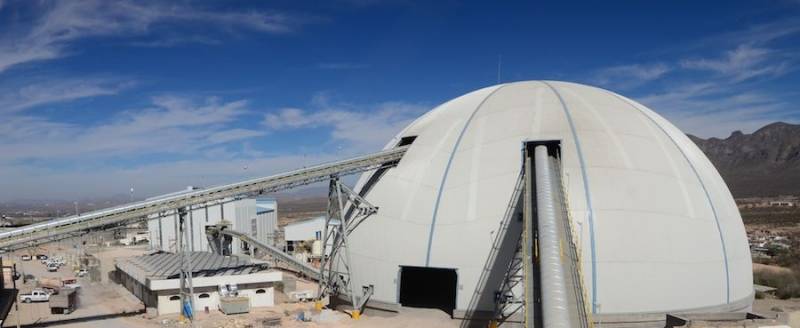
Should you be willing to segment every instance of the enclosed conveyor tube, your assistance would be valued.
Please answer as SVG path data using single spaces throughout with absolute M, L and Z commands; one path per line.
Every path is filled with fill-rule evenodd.
M 67 218 L 56 219 L 46 222 L 22 227 L 0 233 L 0 250 L 12 250 L 16 248 L 33 246 L 37 244 L 54 240 L 59 236 L 67 236 L 72 233 L 88 232 L 94 229 L 102 229 L 121 224 L 128 224 L 148 219 L 148 215 L 159 215 L 163 213 L 172 213 L 175 209 L 219 201 L 232 197 L 254 193 L 265 193 L 283 190 L 327 180 L 334 176 L 340 176 L 389 167 L 396 165 L 410 146 L 403 146 L 340 161 L 317 165 L 270 176 L 210 188 L 141 202 L 137 202 L 87 213 Z
M 319 269 L 309 265 L 303 261 L 295 258 L 276 247 L 261 242 L 244 233 L 238 232 L 230 229 L 224 224 L 218 224 L 206 227 L 206 233 L 213 238 L 219 238 L 223 235 L 226 235 L 238 238 L 255 248 L 260 249 L 277 261 L 284 262 L 289 268 L 298 272 L 314 280 L 319 281 Z
M 549 328 L 563 327 L 568 328 L 572 327 L 570 320 L 570 311 L 565 278 L 565 270 L 562 259 L 561 243 L 558 224 L 555 211 L 554 186 L 552 176 L 552 170 L 547 147 L 542 145 L 535 147 L 535 169 L 539 248 L 540 258 L 542 319 L 544 327 Z

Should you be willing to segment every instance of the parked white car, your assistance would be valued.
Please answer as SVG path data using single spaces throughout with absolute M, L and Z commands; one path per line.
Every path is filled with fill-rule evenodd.
M 19 295 L 20 301 L 25 303 L 38 302 L 47 302 L 50 298 L 50 294 L 45 291 L 41 289 L 35 289 L 28 293 Z

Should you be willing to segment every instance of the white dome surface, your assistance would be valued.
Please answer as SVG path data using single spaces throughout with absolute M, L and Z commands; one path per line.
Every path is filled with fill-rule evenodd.
M 522 166 L 522 150 L 524 141 L 560 140 L 565 188 L 580 244 L 585 285 L 593 312 L 608 314 L 637 313 L 659 313 L 690 310 L 717 311 L 739 310 L 750 307 L 753 295 L 751 259 L 742 220 L 728 188 L 712 164 L 687 136 L 665 119 L 641 104 L 606 90 L 573 83 L 542 81 L 527 81 L 487 87 L 449 101 L 418 118 L 391 141 L 386 148 L 395 147 L 402 137 L 417 136 L 400 163 L 371 187 L 364 197 L 380 210 L 362 223 L 349 237 L 353 267 L 359 285 L 374 285 L 373 300 L 398 303 L 400 265 L 457 269 L 458 281 L 456 309 L 467 310 L 491 247 L 496 231 L 506 211 Z M 492 310 L 491 295 L 484 295 L 478 309 Z M 356 188 L 361 189 L 371 173 L 363 174 Z

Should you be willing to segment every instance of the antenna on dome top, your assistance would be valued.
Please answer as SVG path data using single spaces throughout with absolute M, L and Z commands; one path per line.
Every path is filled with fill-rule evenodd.
M 499 84 L 501 80 L 501 69 L 502 59 L 502 55 L 498 55 L 497 70 L 497 84 Z

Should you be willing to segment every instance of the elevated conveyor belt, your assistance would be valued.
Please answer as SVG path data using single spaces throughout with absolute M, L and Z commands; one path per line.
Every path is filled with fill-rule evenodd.
M 592 327 L 586 305 L 580 257 L 574 236 L 573 229 L 561 175 L 561 167 L 559 146 L 557 142 L 544 142 L 527 146 L 525 162 L 525 202 L 523 211 L 524 233 L 523 237 L 525 301 L 525 326 L 553 328 L 560 327 Z
M 252 247 L 263 251 L 270 257 L 283 264 L 289 269 L 295 271 L 315 280 L 319 281 L 319 269 L 311 266 L 302 261 L 297 259 L 290 255 L 275 247 L 261 242 L 252 238 L 246 234 L 236 231 L 230 229 L 224 225 L 207 226 L 206 231 L 208 235 L 214 238 L 219 238 L 223 235 L 231 236 L 247 243 Z
M 574 327 L 588 328 L 593 326 L 589 312 L 589 305 L 587 302 L 586 291 L 583 284 L 584 280 L 579 249 L 576 240 L 577 233 L 568 209 L 569 207 L 561 172 L 562 167 L 560 158 L 555 157 L 551 157 L 551 178 L 553 182 L 553 195 L 554 209 L 557 215 L 560 226 L 559 232 L 562 243 L 562 257 L 565 264 L 565 278 L 569 296 L 570 312 L 571 321 Z
M 323 181 L 333 176 L 342 176 L 396 165 L 409 147 L 405 146 L 335 162 L 323 164 L 279 174 L 177 195 L 146 201 L 133 203 L 42 223 L 31 225 L 0 233 L 0 250 L 11 250 L 35 245 L 69 237 L 90 231 L 105 229 L 144 220 L 150 215 L 162 215 L 173 213 L 176 209 L 223 200 L 237 196 L 263 192 L 272 192 Z

